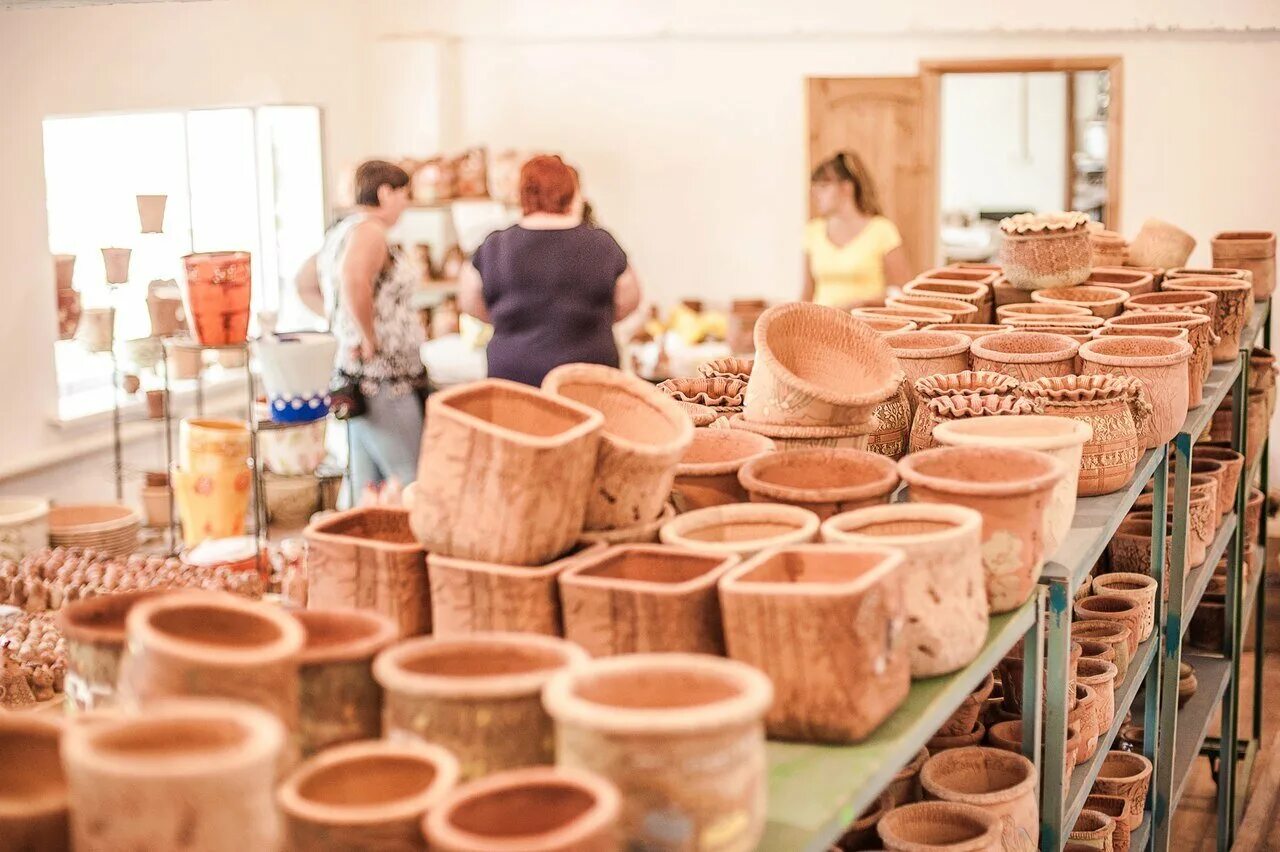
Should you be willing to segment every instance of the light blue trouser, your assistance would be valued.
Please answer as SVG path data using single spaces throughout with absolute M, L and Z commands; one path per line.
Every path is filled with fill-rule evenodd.
M 348 505 L 353 486 L 357 505 L 365 487 L 395 477 L 402 486 L 416 479 L 419 453 L 422 437 L 424 410 L 417 394 L 412 392 L 394 396 L 385 388 L 380 388 L 378 394 L 366 396 L 366 413 L 348 422 L 351 457 L 349 468 L 351 480 L 344 484 L 341 496 L 342 505 Z

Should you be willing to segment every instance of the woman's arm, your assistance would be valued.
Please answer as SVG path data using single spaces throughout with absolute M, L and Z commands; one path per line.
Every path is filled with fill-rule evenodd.
M 302 264 L 295 276 L 295 287 L 300 300 L 305 307 L 316 316 L 327 319 L 323 293 L 319 279 L 317 265 L 317 259 L 314 254 Z
M 634 312 L 640 305 L 642 298 L 642 289 L 640 281 L 633 267 L 628 265 L 616 281 L 614 299 L 614 323 L 619 322 Z
M 374 286 L 389 257 L 385 229 L 375 222 L 367 221 L 356 226 L 350 236 L 343 260 L 341 285 L 343 306 L 352 316 L 363 337 L 360 349 L 361 359 L 371 359 L 377 351 L 379 343 L 374 325 Z
M 458 291 L 457 300 L 460 311 L 484 322 L 489 322 L 490 318 L 483 297 L 483 283 L 480 275 L 471 262 L 466 262 L 461 269 L 458 278 Z
M 801 301 L 806 302 L 813 302 L 815 293 L 815 283 L 812 274 L 810 259 L 808 253 L 806 252 L 803 259 L 804 260 Z
M 899 245 L 888 252 L 883 259 L 886 285 L 890 287 L 899 287 L 911 279 L 912 272 L 905 249 Z

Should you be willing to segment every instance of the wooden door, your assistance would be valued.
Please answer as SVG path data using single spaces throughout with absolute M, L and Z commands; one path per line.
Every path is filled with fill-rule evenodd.
M 808 79 L 809 169 L 841 150 L 854 150 L 862 157 L 873 176 L 884 211 L 900 230 L 914 274 L 933 265 L 935 257 L 935 177 L 932 163 L 933 149 L 927 138 L 920 77 L 867 77 L 863 78 L 812 78 Z

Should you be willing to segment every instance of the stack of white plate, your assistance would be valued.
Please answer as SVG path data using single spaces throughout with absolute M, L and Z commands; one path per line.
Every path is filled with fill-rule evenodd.
M 136 551 L 142 519 L 134 510 L 118 504 L 76 504 L 51 507 L 48 518 L 50 543 L 54 546 L 81 547 L 104 551 L 114 556 L 126 556 Z

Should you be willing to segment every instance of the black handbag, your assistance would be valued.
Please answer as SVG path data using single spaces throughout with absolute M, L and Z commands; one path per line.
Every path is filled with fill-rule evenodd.
M 338 371 L 331 386 L 330 393 L 330 411 L 336 419 L 345 421 L 362 416 L 366 413 L 367 406 L 364 394 L 360 386 L 360 378 L 346 373 L 342 371 Z

